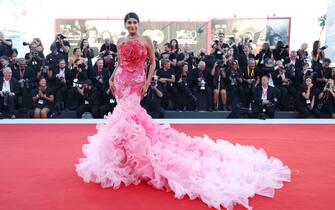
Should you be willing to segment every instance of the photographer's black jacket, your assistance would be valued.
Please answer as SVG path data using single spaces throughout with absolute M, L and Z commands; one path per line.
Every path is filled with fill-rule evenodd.
M 37 79 L 35 75 L 33 70 L 28 66 L 25 69 L 25 70 L 22 78 L 21 77 L 20 73 L 20 69 L 15 70 L 13 73 L 13 77 L 17 80 L 19 81 L 20 79 L 25 79 L 29 79 L 30 83 L 36 83 L 37 81 Z
M 107 69 L 103 69 L 101 73 L 100 74 L 95 66 L 92 72 L 91 72 L 89 80 L 90 79 L 91 79 L 93 83 L 93 86 L 99 89 L 103 89 L 103 90 L 107 88 L 109 79 L 109 71 Z M 101 81 L 100 83 L 97 77 L 100 76 L 101 76 L 102 80 L 102 84 Z
M 88 79 L 87 71 L 86 69 L 82 69 L 82 71 L 80 72 L 76 69 L 72 69 L 71 71 L 72 79 L 73 79 L 77 78 L 79 83 L 81 83 L 85 81 L 87 79 Z
M 99 105 L 99 101 L 98 99 L 99 93 L 97 89 L 93 87 L 92 88 L 92 89 L 88 91 L 87 90 L 85 91 L 84 89 L 84 96 L 80 95 L 82 101 L 84 102 L 85 100 L 89 102 L 88 106 L 89 105 Z
M 66 83 L 65 84 L 60 81 L 56 76 L 59 72 L 59 68 L 56 69 L 52 71 L 52 78 L 51 78 L 49 86 L 51 86 L 55 89 L 57 89 L 65 85 L 69 88 L 72 86 L 73 78 L 70 70 L 66 67 L 65 70 L 65 79 Z
M 263 90 L 262 85 L 258 85 L 257 87 L 256 85 L 255 91 L 253 97 L 253 99 L 256 105 L 261 105 L 262 103 L 262 92 Z M 276 95 L 275 88 L 270 86 L 268 86 L 267 93 L 267 100 L 271 102 L 271 104 L 276 105 L 278 100 Z

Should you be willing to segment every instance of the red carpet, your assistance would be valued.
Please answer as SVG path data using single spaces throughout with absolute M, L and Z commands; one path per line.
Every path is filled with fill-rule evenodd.
M 87 141 L 86 137 L 95 133 L 95 125 L 0 125 L 0 210 L 39 210 L 43 209 L 52 210 L 63 210 L 67 209 L 76 210 L 102 210 L 106 209 L 117 210 L 207 210 L 207 206 L 199 200 L 190 201 L 186 198 L 180 200 L 174 199 L 173 194 L 156 190 L 145 184 L 137 186 L 122 187 L 118 190 L 100 188 L 98 184 L 86 184 L 76 175 L 74 165 L 82 155 L 80 146 Z M 213 138 L 224 138 L 236 143 L 249 144 L 264 148 L 268 153 L 281 159 L 293 170 L 292 182 L 285 185 L 282 189 L 277 191 L 274 199 L 257 196 L 249 200 L 255 210 L 326 210 L 335 208 L 335 150 L 334 125 L 174 125 L 173 127 L 192 135 L 202 135 L 206 133 Z M 233 209 L 242 210 L 241 205 Z

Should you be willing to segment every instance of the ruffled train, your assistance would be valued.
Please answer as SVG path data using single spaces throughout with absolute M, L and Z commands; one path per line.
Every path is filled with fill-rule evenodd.
M 135 93 L 117 103 L 113 113 L 107 116 L 104 124 L 97 126 L 98 133 L 88 138 L 89 143 L 83 145 L 82 151 L 86 157 L 79 160 L 75 167 L 78 174 L 86 182 L 100 183 L 103 188 L 110 187 L 119 188 L 122 182 L 126 185 L 139 183 L 144 181 L 158 189 L 171 190 L 175 193 L 175 198 L 181 198 L 186 194 L 191 199 L 199 198 L 209 206 L 218 209 L 224 207 L 230 210 L 238 203 L 249 209 L 248 199 L 256 194 L 270 197 L 274 197 L 274 190 L 283 187 L 283 182 L 290 182 L 291 170 L 278 159 L 273 157 L 268 158 L 264 150 L 249 146 L 236 145 L 221 139 L 214 141 L 205 135 L 201 137 L 192 137 L 174 129 L 167 124 L 162 125 L 155 123 L 147 113 L 139 104 L 139 98 Z

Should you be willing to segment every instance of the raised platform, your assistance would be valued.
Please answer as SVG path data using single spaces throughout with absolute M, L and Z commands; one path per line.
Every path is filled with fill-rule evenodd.
M 213 112 L 207 111 L 165 111 L 164 116 L 164 118 L 169 119 L 224 119 L 229 118 L 231 111 L 211 111 Z M 275 113 L 275 118 L 278 119 L 295 119 L 299 118 L 299 116 L 298 112 L 288 111 L 278 111 L 276 112 Z M 59 114 L 53 114 L 49 117 L 52 118 L 61 119 L 68 118 L 72 118 L 70 119 L 76 118 L 76 112 L 74 111 L 70 111 L 66 110 L 68 111 L 64 111 Z M 33 118 L 33 110 L 29 110 L 27 114 L 27 112 L 17 112 L 15 113 L 16 117 L 20 119 Z M 240 118 L 251 118 L 249 113 L 247 112 L 243 113 L 243 111 L 240 115 Z M 330 115 L 323 114 L 322 113 L 321 118 L 326 119 L 328 119 L 332 117 Z

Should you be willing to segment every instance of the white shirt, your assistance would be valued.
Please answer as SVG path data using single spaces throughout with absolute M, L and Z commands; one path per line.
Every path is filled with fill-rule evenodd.
M 3 83 L 2 92 L 11 92 L 10 89 L 10 84 L 9 80 L 5 80 L 4 78 Z

